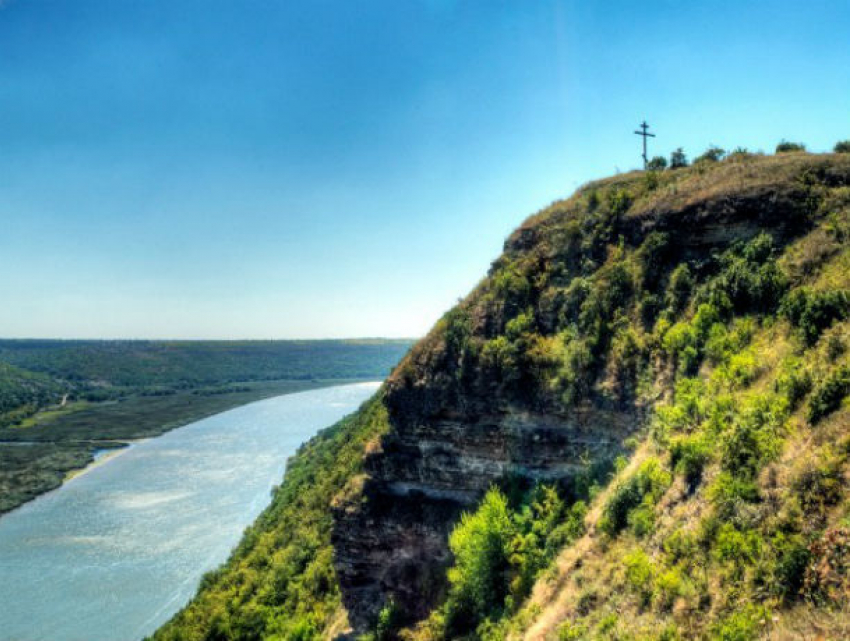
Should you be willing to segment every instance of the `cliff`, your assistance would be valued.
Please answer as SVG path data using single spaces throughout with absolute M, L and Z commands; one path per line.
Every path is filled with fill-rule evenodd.
M 748 156 L 663 175 L 636 173 L 590 184 L 570 198 L 525 221 L 506 242 L 504 252 L 478 287 L 409 353 L 387 382 L 385 400 L 391 429 L 366 459 L 367 478 L 335 508 L 333 539 L 337 574 L 351 624 L 364 630 L 389 602 L 407 623 L 425 618 L 447 595 L 446 569 L 452 560 L 447 537 L 463 511 L 473 508 L 491 485 L 554 483 L 564 495 L 576 494 L 572 485 L 593 467 L 601 479 L 617 457 L 628 453 L 624 442 L 647 425 L 648 408 L 663 397 L 676 366 L 633 346 L 632 363 L 622 357 L 625 328 L 644 334 L 663 314 L 666 303 L 661 297 L 676 267 L 687 264 L 697 284 L 717 272 L 712 260 L 731 247 L 740 248 L 760 234 L 768 234 L 773 247 L 783 248 L 818 225 L 820 207 L 832 191 L 850 185 L 850 157 L 794 155 L 765 158 Z M 733 301 L 743 313 L 774 313 L 777 300 Z
M 836 553 L 850 538 L 850 407 L 850 154 L 769 156 L 735 153 L 725 160 L 660 172 L 635 172 L 597 181 L 529 218 L 512 234 L 484 279 L 409 352 L 368 407 L 304 449 L 292 462 L 271 509 L 254 526 L 227 565 L 204 582 L 197 598 L 156 636 L 163 639 L 244 638 L 319 639 L 365 633 L 371 639 L 561 639 L 794 638 L 822 632 L 840 638 L 847 626 L 848 558 Z

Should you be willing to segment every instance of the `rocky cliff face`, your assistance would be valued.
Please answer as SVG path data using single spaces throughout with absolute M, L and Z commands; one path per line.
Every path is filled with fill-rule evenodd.
M 603 465 L 624 451 L 623 442 L 641 426 L 646 390 L 640 401 L 629 373 L 610 365 L 610 351 L 629 349 L 610 342 L 623 315 L 618 300 L 632 296 L 633 282 L 641 281 L 643 290 L 664 292 L 671 266 L 687 261 L 697 274 L 712 253 L 765 230 L 778 239 L 793 237 L 806 229 L 818 199 L 810 184 L 850 185 L 850 161 L 804 156 L 725 164 L 704 172 L 692 172 L 686 181 L 654 184 L 642 173 L 623 176 L 587 186 L 572 197 L 527 220 L 509 239 L 487 278 L 414 349 L 391 376 L 385 394 L 391 429 L 367 457 L 366 474 L 335 506 L 333 538 L 336 572 L 352 626 L 362 629 L 391 598 L 412 621 L 424 617 L 445 590 L 445 566 L 451 561 L 446 538 L 462 511 L 473 506 L 492 483 L 550 481 L 566 488 L 592 464 Z M 624 273 L 616 261 L 616 251 L 644 252 L 645 269 L 639 274 Z M 652 294 L 632 306 L 653 321 Z

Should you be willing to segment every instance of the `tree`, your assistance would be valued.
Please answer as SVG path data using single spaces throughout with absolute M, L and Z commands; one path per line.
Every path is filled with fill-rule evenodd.
M 850 153 L 850 140 L 843 140 L 845 141 L 840 141 L 835 145 L 834 150 L 835 153 Z
M 662 156 L 657 156 L 649 160 L 647 164 L 647 169 L 653 171 L 659 171 L 664 170 L 667 166 L 667 160 Z
M 449 546 L 455 558 L 455 566 L 448 570 L 450 589 L 447 605 L 449 626 L 462 630 L 473 622 L 482 620 L 503 606 L 503 600 L 509 589 L 509 561 L 510 545 L 515 533 L 506 498 L 498 489 L 493 488 L 486 495 L 477 512 L 464 514 L 449 539 Z
M 776 147 L 776 153 L 801 152 L 806 150 L 805 144 L 801 143 L 790 142 L 783 139 Z
M 686 156 L 681 146 L 671 153 L 670 160 L 670 168 L 673 169 L 685 167 L 689 164 Z

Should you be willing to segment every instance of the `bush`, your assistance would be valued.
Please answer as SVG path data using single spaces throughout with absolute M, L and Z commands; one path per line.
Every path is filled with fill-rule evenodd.
M 655 571 L 653 564 L 642 550 L 638 548 L 634 550 L 625 556 L 624 561 L 626 569 L 626 580 L 630 587 L 640 596 L 644 603 L 648 603 L 652 596 Z
M 713 481 L 708 491 L 709 498 L 716 508 L 718 519 L 729 519 L 737 515 L 743 505 L 755 502 L 759 499 L 758 487 L 752 480 L 738 477 L 726 472 L 722 472 Z
M 850 317 L 850 291 L 844 290 L 815 291 L 805 287 L 800 287 L 790 292 L 783 300 L 780 311 L 792 324 L 798 328 L 807 344 L 812 345 L 817 341 L 823 331 L 836 322 Z
M 711 449 L 706 439 L 701 435 L 681 436 L 673 440 L 670 447 L 671 465 L 677 472 L 683 474 L 690 491 L 694 490 L 701 480 L 704 467 L 710 459 Z
M 474 628 L 477 623 L 503 607 L 503 601 L 509 587 L 509 547 L 515 533 L 514 526 L 510 516 L 506 497 L 497 489 L 493 488 L 485 496 L 479 509 L 473 513 L 465 513 L 449 537 L 449 546 L 455 558 L 454 566 L 448 570 L 449 592 L 446 607 L 448 629 L 463 632 Z
M 801 143 L 796 143 L 787 141 L 783 139 L 776 147 L 776 153 L 801 152 L 806 150 L 805 144 Z
M 726 154 L 725 150 L 716 146 L 710 146 L 705 152 L 694 160 L 694 163 L 717 162 L 723 159 Z
M 774 387 L 775 392 L 785 397 L 792 411 L 796 408 L 805 396 L 811 391 L 812 385 L 812 379 L 810 374 L 799 359 L 792 358 L 784 360 L 780 367 L 780 372 L 775 382 Z
M 835 369 L 813 392 L 808 411 L 808 419 L 810 423 L 815 424 L 840 407 L 843 400 L 850 392 L 850 366 L 844 365 Z
M 672 169 L 682 168 L 688 165 L 687 157 L 681 147 L 675 150 L 671 153 L 669 166 Z
M 558 641 L 582 641 L 588 638 L 587 635 L 587 627 L 579 624 L 573 624 L 569 622 L 565 622 L 559 629 L 558 634 Z
M 675 600 L 684 593 L 685 585 L 685 581 L 680 571 L 674 567 L 660 574 L 657 578 L 655 583 L 657 596 L 659 600 L 659 605 L 664 609 L 669 610 L 673 605 Z
M 633 475 L 618 484 L 613 490 L 605 506 L 599 524 L 600 529 L 610 535 L 615 535 L 624 529 L 630 523 L 629 519 L 632 512 L 642 506 L 646 510 L 651 510 L 669 486 L 671 482 L 670 474 L 663 468 L 657 459 L 651 458 L 643 462 Z M 646 526 L 647 514 L 637 516 L 639 527 Z
M 716 641 L 753 641 L 761 636 L 762 631 L 769 621 L 769 612 L 762 606 L 747 604 L 714 626 L 711 638 Z
M 674 315 L 681 313 L 685 308 L 692 294 L 694 288 L 695 282 L 687 263 L 681 263 L 671 273 L 666 295 L 666 303 Z
M 667 160 L 662 156 L 656 156 L 648 161 L 647 165 L 647 169 L 653 171 L 660 171 L 666 169 L 667 165 Z
M 731 303 L 733 310 L 738 313 L 754 312 L 759 313 L 772 313 L 778 305 L 787 286 L 786 280 L 773 258 L 774 242 L 770 234 L 762 233 L 746 244 L 737 243 L 720 257 L 720 271 L 706 286 L 700 293 L 699 299 L 713 303 L 720 311 L 724 311 L 720 301 L 727 300 Z
M 781 447 L 781 438 L 788 412 L 788 404 L 785 399 L 774 394 L 764 394 L 753 398 L 729 427 L 721 446 L 723 468 L 734 474 L 753 479 L 763 466 L 778 455 Z
M 850 153 L 850 140 L 839 141 L 839 142 L 835 144 L 834 149 L 834 153 Z
M 806 569 L 810 561 L 811 555 L 807 547 L 803 545 L 801 537 L 797 536 L 791 538 L 779 533 L 770 541 L 775 553 L 775 559 L 772 574 L 767 581 L 768 587 L 773 587 L 773 591 L 787 601 L 791 601 L 799 596 L 804 584 Z

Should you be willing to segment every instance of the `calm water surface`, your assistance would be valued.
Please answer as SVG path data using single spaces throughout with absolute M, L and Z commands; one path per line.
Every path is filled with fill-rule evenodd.
M 356 408 L 377 389 L 379 383 L 362 383 L 285 395 L 230 410 L 127 448 L 118 456 L 95 467 L 56 490 L 0 518 L 0 640 L 130 641 L 151 633 L 190 599 L 203 573 L 224 561 L 244 530 L 270 501 L 270 489 L 282 479 L 285 459 L 318 430 L 333 423 Z

